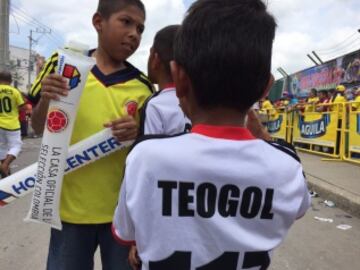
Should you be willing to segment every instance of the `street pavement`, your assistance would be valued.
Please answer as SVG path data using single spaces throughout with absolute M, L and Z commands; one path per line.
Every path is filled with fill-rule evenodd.
M 355 216 L 336 207 L 331 208 L 326 206 L 323 202 L 327 197 L 313 198 L 312 206 L 304 217 L 295 223 L 284 242 L 274 253 L 271 270 L 348 270 L 359 269 L 360 261 L 360 219 Z M 0 209 L 0 270 L 38 270 L 45 269 L 48 243 L 49 239 L 49 228 L 43 225 L 31 223 L 24 223 L 23 219 L 28 212 L 31 195 L 14 202 L 7 206 Z M 36 161 L 40 139 L 26 139 L 24 142 L 23 151 L 18 159 L 14 162 L 13 171 L 18 170 Z M 323 163 L 318 163 L 318 157 L 301 154 L 305 169 L 308 173 L 326 181 L 325 173 L 321 172 Z M 326 169 L 327 178 L 347 178 L 335 175 L 340 170 L 335 168 L 331 173 Z M 95 270 L 101 269 L 98 252 L 95 261 Z M 341 187 L 341 181 L 337 185 L 344 190 L 351 189 L 351 183 L 344 180 L 349 187 Z M 342 230 L 336 227 L 343 224 L 352 226 L 347 230 Z M 356 170 L 360 167 L 349 165 L 350 170 Z M 352 177 L 350 172 L 348 179 L 350 181 Z M 354 179 L 359 180 L 359 173 Z M 357 190 L 353 189 L 355 195 Z
M 320 156 L 299 152 L 310 188 L 313 189 L 323 197 L 336 203 L 339 207 L 360 218 L 360 165 L 355 165 L 351 163 L 341 161 L 327 160 Z

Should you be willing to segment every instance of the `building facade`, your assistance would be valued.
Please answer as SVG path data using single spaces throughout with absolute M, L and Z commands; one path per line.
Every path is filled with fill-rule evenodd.
M 12 74 L 14 87 L 18 88 L 22 93 L 27 93 L 32 83 L 43 66 L 45 62 L 45 58 L 33 50 L 30 57 L 29 50 L 27 49 L 14 46 L 10 46 L 9 50 L 10 52 L 10 69 Z

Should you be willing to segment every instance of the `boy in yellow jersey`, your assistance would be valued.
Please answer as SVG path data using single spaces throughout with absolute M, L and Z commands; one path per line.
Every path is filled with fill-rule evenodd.
M 93 17 L 93 24 L 98 34 L 98 48 L 88 53 L 97 60 L 89 76 L 81 98 L 72 136 L 71 144 L 76 143 L 107 127 L 113 129 L 113 135 L 120 141 L 135 139 L 138 133 L 138 126 L 139 111 L 145 100 L 152 94 L 152 86 L 144 75 L 125 60 L 138 48 L 144 28 L 145 10 L 143 3 L 139 0 L 100 0 L 97 11 Z M 127 261 L 128 249 L 119 246 L 112 237 L 111 224 L 123 173 L 126 155 L 128 151 L 124 150 L 108 156 L 65 176 L 62 189 L 60 213 L 63 224 L 63 231 L 52 230 L 51 235 L 47 269 L 60 269 L 64 270 L 93 269 L 93 259 L 95 251 L 99 245 L 103 269 L 130 269 Z M 57 56 L 55 53 L 45 66 L 43 71 L 34 83 L 30 96 L 37 104 L 33 111 L 32 120 L 34 131 L 42 132 L 50 99 L 57 99 L 62 95 L 67 95 L 68 91 L 65 80 L 60 76 L 53 74 L 57 63 Z
M 1 162 L 0 169 L 1 176 L 4 177 L 8 176 L 10 172 L 10 165 L 12 161 L 16 159 L 21 150 L 21 144 L 22 146 L 21 137 L 19 117 L 19 111 L 25 103 L 19 90 L 15 88 L 10 86 L 12 81 L 12 77 L 10 73 L 5 71 L 0 71 L 0 158 Z

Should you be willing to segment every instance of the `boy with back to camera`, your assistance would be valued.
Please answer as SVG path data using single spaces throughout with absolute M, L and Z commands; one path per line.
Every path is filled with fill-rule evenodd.
M 180 269 L 267 269 L 270 263 L 270 252 L 280 244 L 294 221 L 304 215 L 310 204 L 310 200 L 301 164 L 291 145 L 274 143 L 255 138 L 245 126 L 245 119 L 247 112 L 254 102 L 267 95 L 272 83 L 271 68 L 271 54 L 276 25 L 273 17 L 267 12 L 264 3 L 259 0 L 199 0 L 190 7 L 175 41 L 174 60 L 171 66 L 177 94 L 183 109 L 194 125 L 190 133 L 168 138 L 146 140 L 137 144 L 127 158 L 125 176 L 122 184 L 119 203 L 114 215 L 113 234 L 124 244 L 136 243 L 143 270 Z
M 151 82 L 158 85 L 160 90 L 152 95 L 145 104 L 141 115 L 140 134 L 143 135 L 155 134 L 172 135 L 183 132 L 191 127 L 190 120 L 187 119 L 180 107 L 179 100 L 176 95 L 174 82 L 171 74 L 170 63 L 173 59 L 173 45 L 175 36 L 180 26 L 178 25 L 169 25 L 156 33 L 152 47 L 151 46 L 148 62 L 148 75 Z
M 10 72 L 6 71 L 0 71 L 0 158 L 1 162 L 0 169 L 1 178 L 7 177 L 10 173 L 10 165 L 18 156 L 21 150 L 22 144 L 20 127 L 19 116 L 19 112 L 24 109 L 25 102 L 20 91 L 17 89 L 11 86 L 12 80 L 12 76 Z
M 125 60 L 138 49 L 144 28 L 145 10 L 143 3 L 138 0 L 100 0 L 97 11 L 93 17 L 93 23 L 98 35 L 98 46 L 96 50 L 89 51 L 89 55 L 96 58 L 96 63 L 89 75 L 80 102 L 71 139 L 71 144 L 76 143 L 100 131 L 105 127 L 112 128 L 114 137 L 121 141 L 135 139 L 138 133 L 138 127 L 139 111 L 145 101 L 151 94 L 151 84 L 142 73 Z M 65 176 L 62 189 L 60 213 L 63 224 L 63 231 L 52 229 L 48 256 L 47 269 L 76 270 L 82 269 L 87 270 L 93 269 L 95 251 L 99 246 L 103 269 L 130 269 L 127 260 L 128 248 L 120 247 L 114 240 L 111 233 L 111 223 L 122 178 L 125 160 L 128 151 L 125 149 L 110 155 Z M 43 130 L 50 99 L 57 99 L 62 95 L 67 95 L 68 89 L 65 79 L 53 73 L 57 65 L 58 55 L 54 54 L 47 63 L 44 69 L 35 82 L 30 94 L 33 102 L 37 103 L 33 112 L 32 121 L 34 130 L 39 134 Z

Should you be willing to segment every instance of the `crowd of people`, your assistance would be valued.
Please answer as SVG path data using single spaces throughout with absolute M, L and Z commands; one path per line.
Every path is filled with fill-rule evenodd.
M 310 198 L 302 166 L 294 148 L 285 142 L 274 143 L 251 108 L 255 102 L 268 95 L 274 81 L 271 71 L 272 48 L 277 24 L 261 0 L 197 0 L 189 9 L 181 25 L 167 26 L 156 33 L 148 62 L 148 77 L 127 61 L 140 45 L 146 16 L 145 8 L 141 0 L 99 0 L 98 8 L 92 19 L 98 38 L 98 47 L 88 54 L 97 60 L 87 79 L 78 110 L 71 140 L 72 145 L 105 128 L 110 128 L 118 141 L 137 140 L 131 149 L 121 150 L 66 175 L 63 182 L 60 210 L 63 230 L 51 229 L 47 266 L 47 270 L 91 270 L 94 266 L 94 253 L 99 247 L 103 269 L 147 269 L 152 270 L 173 269 L 268 269 L 272 251 L 282 242 L 293 223 L 305 214 L 310 205 Z M 34 83 L 28 97 L 34 106 L 31 117 L 32 126 L 39 135 L 44 131 L 50 100 L 58 100 L 69 93 L 68 81 L 55 72 L 58 62 L 58 54 L 54 52 Z M 159 91 L 154 93 L 153 84 L 159 84 Z
M 271 102 L 268 97 L 259 102 L 260 114 L 267 115 L 270 119 L 276 118 L 278 112 L 297 110 L 301 113 L 308 112 L 324 112 L 338 110 L 337 104 L 342 104 L 349 103 L 348 110 L 356 111 L 360 111 L 360 87 L 353 87 L 348 89 L 343 85 L 338 85 L 336 88 L 327 90 L 328 89 L 320 89 L 318 90 L 314 88 L 310 90 L 308 94 L 303 94 L 295 95 L 287 93 L 288 92 L 283 93 L 282 97 Z

